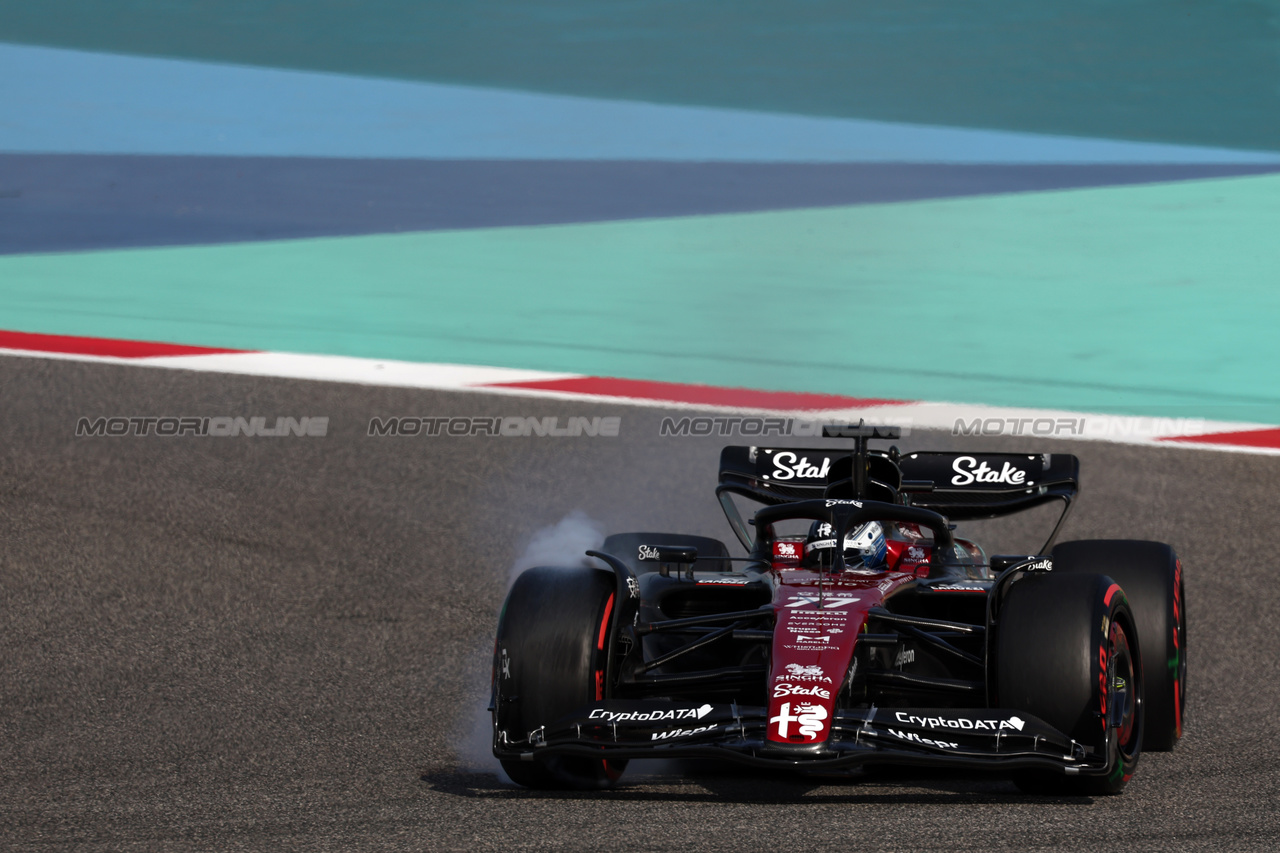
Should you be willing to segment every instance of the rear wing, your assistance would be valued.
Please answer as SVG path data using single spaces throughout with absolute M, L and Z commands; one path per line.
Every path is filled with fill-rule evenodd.
M 1079 460 L 1072 454 L 1015 454 L 936 452 L 918 452 L 902 456 L 897 462 L 906 480 L 932 483 L 932 489 L 909 495 L 911 505 L 929 508 L 955 521 L 990 518 L 1018 512 L 1060 499 L 1069 504 L 1078 492 Z
M 726 446 L 721 453 L 719 480 L 721 487 L 730 487 L 735 492 L 768 505 L 822 498 L 837 469 L 851 468 L 852 452 L 832 449 L 804 448 L 773 448 L 738 446 Z
M 722 448 L 717 495 L 735 532 L 748 549 L 753 537 L 732 500 L 734 493 L 769 506 L 824 497 L 861 498 L 921 507 L 938 512 L 954 522 L 1004 516 L 1056 501 L 1064 502 L 1063 513 L 1044 548 L 1051 546 L 1079 488 L 1079 460 L 1072 454 L 1021 454 L 938 451 L 899 455 L 895 447 L 888 451 L 868 450 L 863 439 L 857 449 L 773 448 L 754 446 L 730 446 Z M 865 472 L 859 479 L 855 459 L 865 458 Z

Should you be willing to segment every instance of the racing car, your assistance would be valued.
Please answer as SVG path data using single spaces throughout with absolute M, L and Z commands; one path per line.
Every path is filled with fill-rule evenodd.
M 617 782 L 631 758 L 713 759 L 764 768 L 827 773 L 878 764 L 960 768 L 1008 773 L 1023 791 L 1116 794 L 1132 777 L 1142 750 L 1171 750 L 1181 737 L 1186 699 L 1187 636 L 1181 562 L 1168 544 L 1131 540 L 1055 541 L 1078 493 L 1079 460 L 1066 453 L 911 452 L 871 444 L 901 439 L 899 428 L 861 424 L 823 428 L 842 448 L 728 446 L 721 451 L 717 497 L 747 557 L 734 557 L 719 539 L 670 533 L 619 533 L 588 553 L 595 566 L 532 568 L 518 577 L 504 604 L 495 641 L 491 702 L 494 753 L 513 782 L 533 788 L 604 788 Z M 1047 504 L 1061 504 L 1061 514 L 1043 547 L 1035 554 L 993 555 L 955 533 L 956 522 L 1007 515 Z

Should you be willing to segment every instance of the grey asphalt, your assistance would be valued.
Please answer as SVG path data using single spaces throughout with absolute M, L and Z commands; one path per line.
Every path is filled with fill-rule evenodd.
M 0 254 L 195 244 L 434 230 L 519 226 L 759 211 L 1202 179 L 1276 172 L 1277 166 L 1168 164 L 1060 164 L 1038 165 L 693 163 L 689 162 L 345 159 L 339 158 L 16 154 L 0 154 Z
M 3 358 L 0 369 L 0 848 L 19 850 L 587 850 L 850 849 L 875 850 L 1266 850 L 1280 845 L 1277 615 L 1280 603 L 1274 531 L 1280 459 L 1193 450 L 1009 439 L 962 440 L 970 448 L 1075 452 L 1083 459 L 1083 495 L 1065 536 L 1153 538 L 1174 543 L 1186 567 L 1191 652 L 1188 733 L 1174 753 L 1145 755 L 1125 795 L 1101 799 L 1027 797 L 996 776 L 919 773 L 819 780 L 652 763 L 629 772 L 619 790 L 597 794 L 528 792 L 506 783 L 486 753 L 484 704 L 493 631 L 509 577 L 541 530 L 598 524 L 602 530 L 666 529 L 728 537 L 712 493 L 720 439 L 659 438 L 660 409 L 203 374 L 52 360 Z M 368 418 L 397 415 L 621 416 L 618 438 L 366 437 Z M 75 437 L 77 418 L 97 415 L 328 416 L 326 437 Z M 986 531 L 995 547 L 1020 548 L 1032 533 L 1026 523 Z M 915 432 L 903 447 L 953 447 L 947 434 Z

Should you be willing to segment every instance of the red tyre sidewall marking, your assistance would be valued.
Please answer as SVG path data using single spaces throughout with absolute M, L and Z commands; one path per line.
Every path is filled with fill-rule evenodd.
M 611 593 L 607 601 L 606 606 L 599 630 L 597 647 L 600 652 L 604 650 L 606 635 L 615 595 L 615 593 Z
M 597 648 L 600 653 L 598 661 L 599 666 L 595 671 L 595 697 L 597 701 L 604 700 L 604 686 L 605 666 L 607 662 L 603 658 L 606 637 L 615 595 L 612 591 L 606 604 L 599 630 Z
M 1099 666 L 1100 707 L 1102 720 L 1102 726 L 1105 734 L 1108 724 L 1107 714 L 1108 708 L 1108 698 L 1107 669 L 1108 653 L 1107 644 L 1110 638 L 1105 636 L 1099 648 L 1098 660 Z
M 616 593 L 611 593 L 606 604 L 598 635 L 597 649 L 603 655 L 609 622 Z M 601 661 L 600 667 L 595 670 L 595 697 L 597 701 L 604 700 L 605 661 Z M 601 759 L 601 768 L 609 782 L 615 782 L 621 775 L 621 771 L 612 766 L 608 759 Z
M 1173 610 L 1174 608 L 1174 623 L 1172 627 L 1173 642 L 1175 650 L 1174 665 L 1174 699 L 1175 721 L 1175 737 L 1180 738 L 1182 734 L 1181 693 L 1181 678 L 1182 672 L 1181 657 L 1184 653 L 1181 647 L 1179 635 L 1179 630 L 1182 620 L 1182 568 L 1180 559 L 1176 559 L 1175 564 Z
M 1110 640 L 1110 629 L 1113 614 L 1109 610 L 1112 599 L 1116 592 L 1120 591 L 1119 585 L 1113 583 L 1105 593 L 1103 601 L 1106 612 L 1104 618 L 1107 629 L 1102 637 L 1098 655 L 1099 671 L 1098 677 L 1100 692 L 1102 726 L 1105 734 L 1108 724 L 1107 714 L 1108 708 L 1108 687 L 1107 680 L 1108 644 Z

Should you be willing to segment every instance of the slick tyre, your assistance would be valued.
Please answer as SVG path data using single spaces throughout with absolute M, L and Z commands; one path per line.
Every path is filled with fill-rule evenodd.
M 1181 564 L 1172 548 L 1164 543 L 1129 540 L 1085 540 L 1061 543 L 1052 550 L 1054 572 L 1099 573 L 1109 576 L 1125 591 L 1136 622 L 1139 641 L 1143 651 L 1143 665 L 1145 717 L 1143 748 L 1148 751 L 1169 751 L 1181 737 L 1186 703 L 1187 652 L 1186 615 Z
M 1141 658 L 1132 615 L 1122 590 L 1107 576 L 1092 574 L 1054 574 L 1027 575 L 1013 582 L 998 615 L 996 644 L 997 698 L 999 707 L 1033 714 L 1108 761 L 1105 776 L 1068 776 L 1052 771 L 1022 771 L 1013 779 L 1023 790 L 1035 793 L 1119 794 L 1134 771 L 1141 752 L 1143 722 Z M 1108 738 L 1109 722 L 1117 724 Z
M 508 595 L 499 624 L 494 661 L 494 707 L 495 749 L 503 732 L 509 742 L 526 741 L 531 732 L 605 696 L 605 670 L 609 645 L 608 632 L 615 590 L 614 574 L 590 568 L 559 568 L 537 567 L 520 574 Z M 603 789 L 615 784 L 627 762 L 566 756 L 550 756 L 534 761 L 502 760 L 502 766 L 514 783 L 533 788 Z

